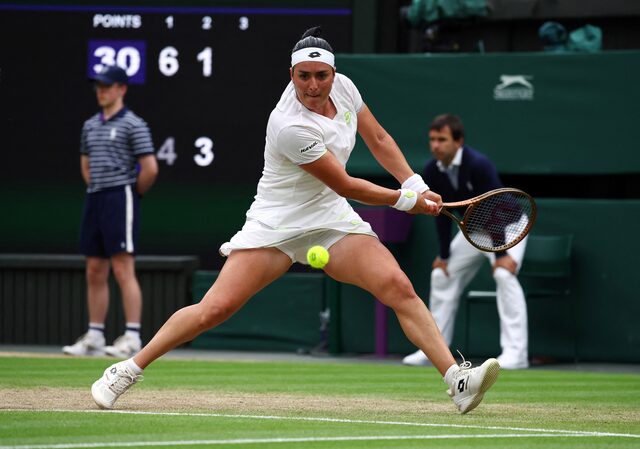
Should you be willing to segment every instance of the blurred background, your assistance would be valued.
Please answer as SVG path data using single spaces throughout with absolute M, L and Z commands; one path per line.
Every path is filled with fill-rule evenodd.
M 636 257 L 640 244 L 635 234 L 640 218 L 640 153 L 634 135 L 640 98 L 640 2 L 618 0 L 373 0 L 101 1 L 94 5 L 42 0 L 0 3 L 0 124 L 2 152 L 0 167 L 0 343 L 66 344 L 85 327 L 83 260 L 76 251 L 84 191 L 78 159 L 81 123 L 98 110 L 89 76 L 110 62 L 125 66 L 132 81 L 125 103 L 149 123 L 160 164 L 160 178 L 143 200 L 139 266 L 145 296 L 144 339 L 148 339 L 175 309 L 200 299 L 224 261 L 216 250 L 241 227 L 261 173 L 266 121 L 288 80 L 290 50 L 306 28 L 320 24 L 337 55 L 337 69 L 354 80 L 369 107 L 402 148 L 415 171 L 420 173 L 429 157 L 427 134 L 431 118 L 446 111 L 463 117 L 467 143 L 492 157 L 505 184 L 528 191 L 538 200 L 539 216 L 533 234 L 572 236 L 571 275 L 561 296 L 529 301 L 532 356 L 544 361 L 577 360 L 640 362 L 640 307 Z M 332 283 L 322 273 L 298 266 L 263 293 L 266 301 L 255 299 L 234 319 L 192 343 L 196 347 L 374 354 L 387 357 L 412 351 L 393 316 L 382 316 L 375 299 L 357 289 Z M 414 217 L 403 239 L 387 242 L 423 297 L 428 297 L 430 263 L 437 251 L 434 224 L 430 217 Z M 499 349 L 495 301 L 464 308 L 453 344 L 473 356 L 494 355 Z M 347 168 L 351 173 L 388 186 L 396 186 L 359 141 Z M 121 324 L 120 301 L 113 300 L 110 321 Z

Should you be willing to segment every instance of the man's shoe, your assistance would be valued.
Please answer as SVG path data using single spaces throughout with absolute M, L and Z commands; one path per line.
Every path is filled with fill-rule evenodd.
M 103 376 L 93 383 L 91 390 L 92 396 L 97 405 L 101 408 L 106 409 L 112 409 L 117 399 L 135 383 L 142 380 L 144 376 L 133 373 L 130 368 L 126 365 L 126 360 L 112 365 L 104 371 Z
M 131 357 L 141 350 L 141 343 L 140 339 L 130 335 L 124 334 L 116 339 L 113 344 L 113 345 L 105 347 L 106 354 L 114 357 L 121 358 L 129 358 Z
M 402 361 L 403 365 L 418 366 L 431 366 L 431 363 L 425 354 L 420 350 L 404 357 Z
M 94 334 L 86 333 L 78 338 L 76 342 L 72 345 L 64 346 L 62 350 L 64 354 L 78 356 L 97 356 L 105 354 L 105 341 L 104 336 L 95 336 Z
M 471 368 L 471 362 L 465 362 L 460 365 L 460 370 L 454 374 L 447 392 L 460 412 L 464 414 L 472 410 L 478 406 L 482 400 L 486 391 L 494 384 L 500 371 L 500 363 L 494 358 L 490 358 L 484 362 L 481 366 L 475 368 Z
M 527 357 L 516 357 L 508 355 L 504 353 L 497 357 L 497 359 L 501 368 L 507 370 L 526 369 L 529 367 L 529 363 Z

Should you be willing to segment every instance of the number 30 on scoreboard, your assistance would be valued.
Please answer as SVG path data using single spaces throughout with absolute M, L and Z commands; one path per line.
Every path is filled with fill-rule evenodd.
M 91 77 L 100 72 L 105 65 L 117 65 L 125 69 L 129 78 L 130 84 L 144 84 L 146 71 L 145 63 L 146 59 L 146 42 L 138 40 L 133 41 L 119 40 L 90 40 L 88 47 L 88 55 L 89 59 L 88 68 L 88 75 Z
M 90 40 L 88 48 L 88 72 L 89 78 L 100 72 L 105 65 L 117 65 L 125 69 L 131 84 L 144 84 L 146 72 L 146 42 L 138 40 L 129 41 L 123 40 Z M 177 73 L 180 66 L 178 58 L 179 52 L 175 47 L 167 46 L 160 51 L 158 57 L 158 69 L 164 76 L 171 77 Z M 197 54 L 197 59 L 202 65 L 202 77 L 212 77 L 212 61 L 213 57 L 211 47 L 206 47 Z

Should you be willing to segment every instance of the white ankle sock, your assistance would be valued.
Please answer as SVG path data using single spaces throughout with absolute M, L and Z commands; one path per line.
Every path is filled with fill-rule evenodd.
M 446 384 L 450 385 L 453 379 L 453 377 L 460 369 L 460 367 L 456 364 L 452 364 L 449 368 L 445 374 L 444 378 L 443 378 Z
M 133 359 L 132 357 L 124 362 L 135 374 L 141 374 L 143 371 L 143 369 L 138 366 Z

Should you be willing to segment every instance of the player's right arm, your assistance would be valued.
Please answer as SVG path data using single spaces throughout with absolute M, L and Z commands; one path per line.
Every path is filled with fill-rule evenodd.
M 277 146 L 285 157 L 305 171 L 320 180 L 339 195 L 365 204 L 394 206 L 400 199 L 400 191 L 379 186 L 364 179 L 350 176 L 345 168 L 332 152 L 325 147 L 322 133 L 312 126 L 294 126 L 284 127 L 277 136 Z M 438 207 L 434 204 L 429 205 L 425 201 L 416 201 L 415 206 L 408 212 L 434 215 L 438 214 Z
M 350 176 L 331 152 L 327 151 L 315 161 L 305 164 L 300 165 L 301 168 L 312 175 L 317 178 L 341 196 L 352 199 L 365 204 L 374 205 L 394 205 L 398 199 L 399 195 L 398 191 L 382 187 L 363 179 Z

